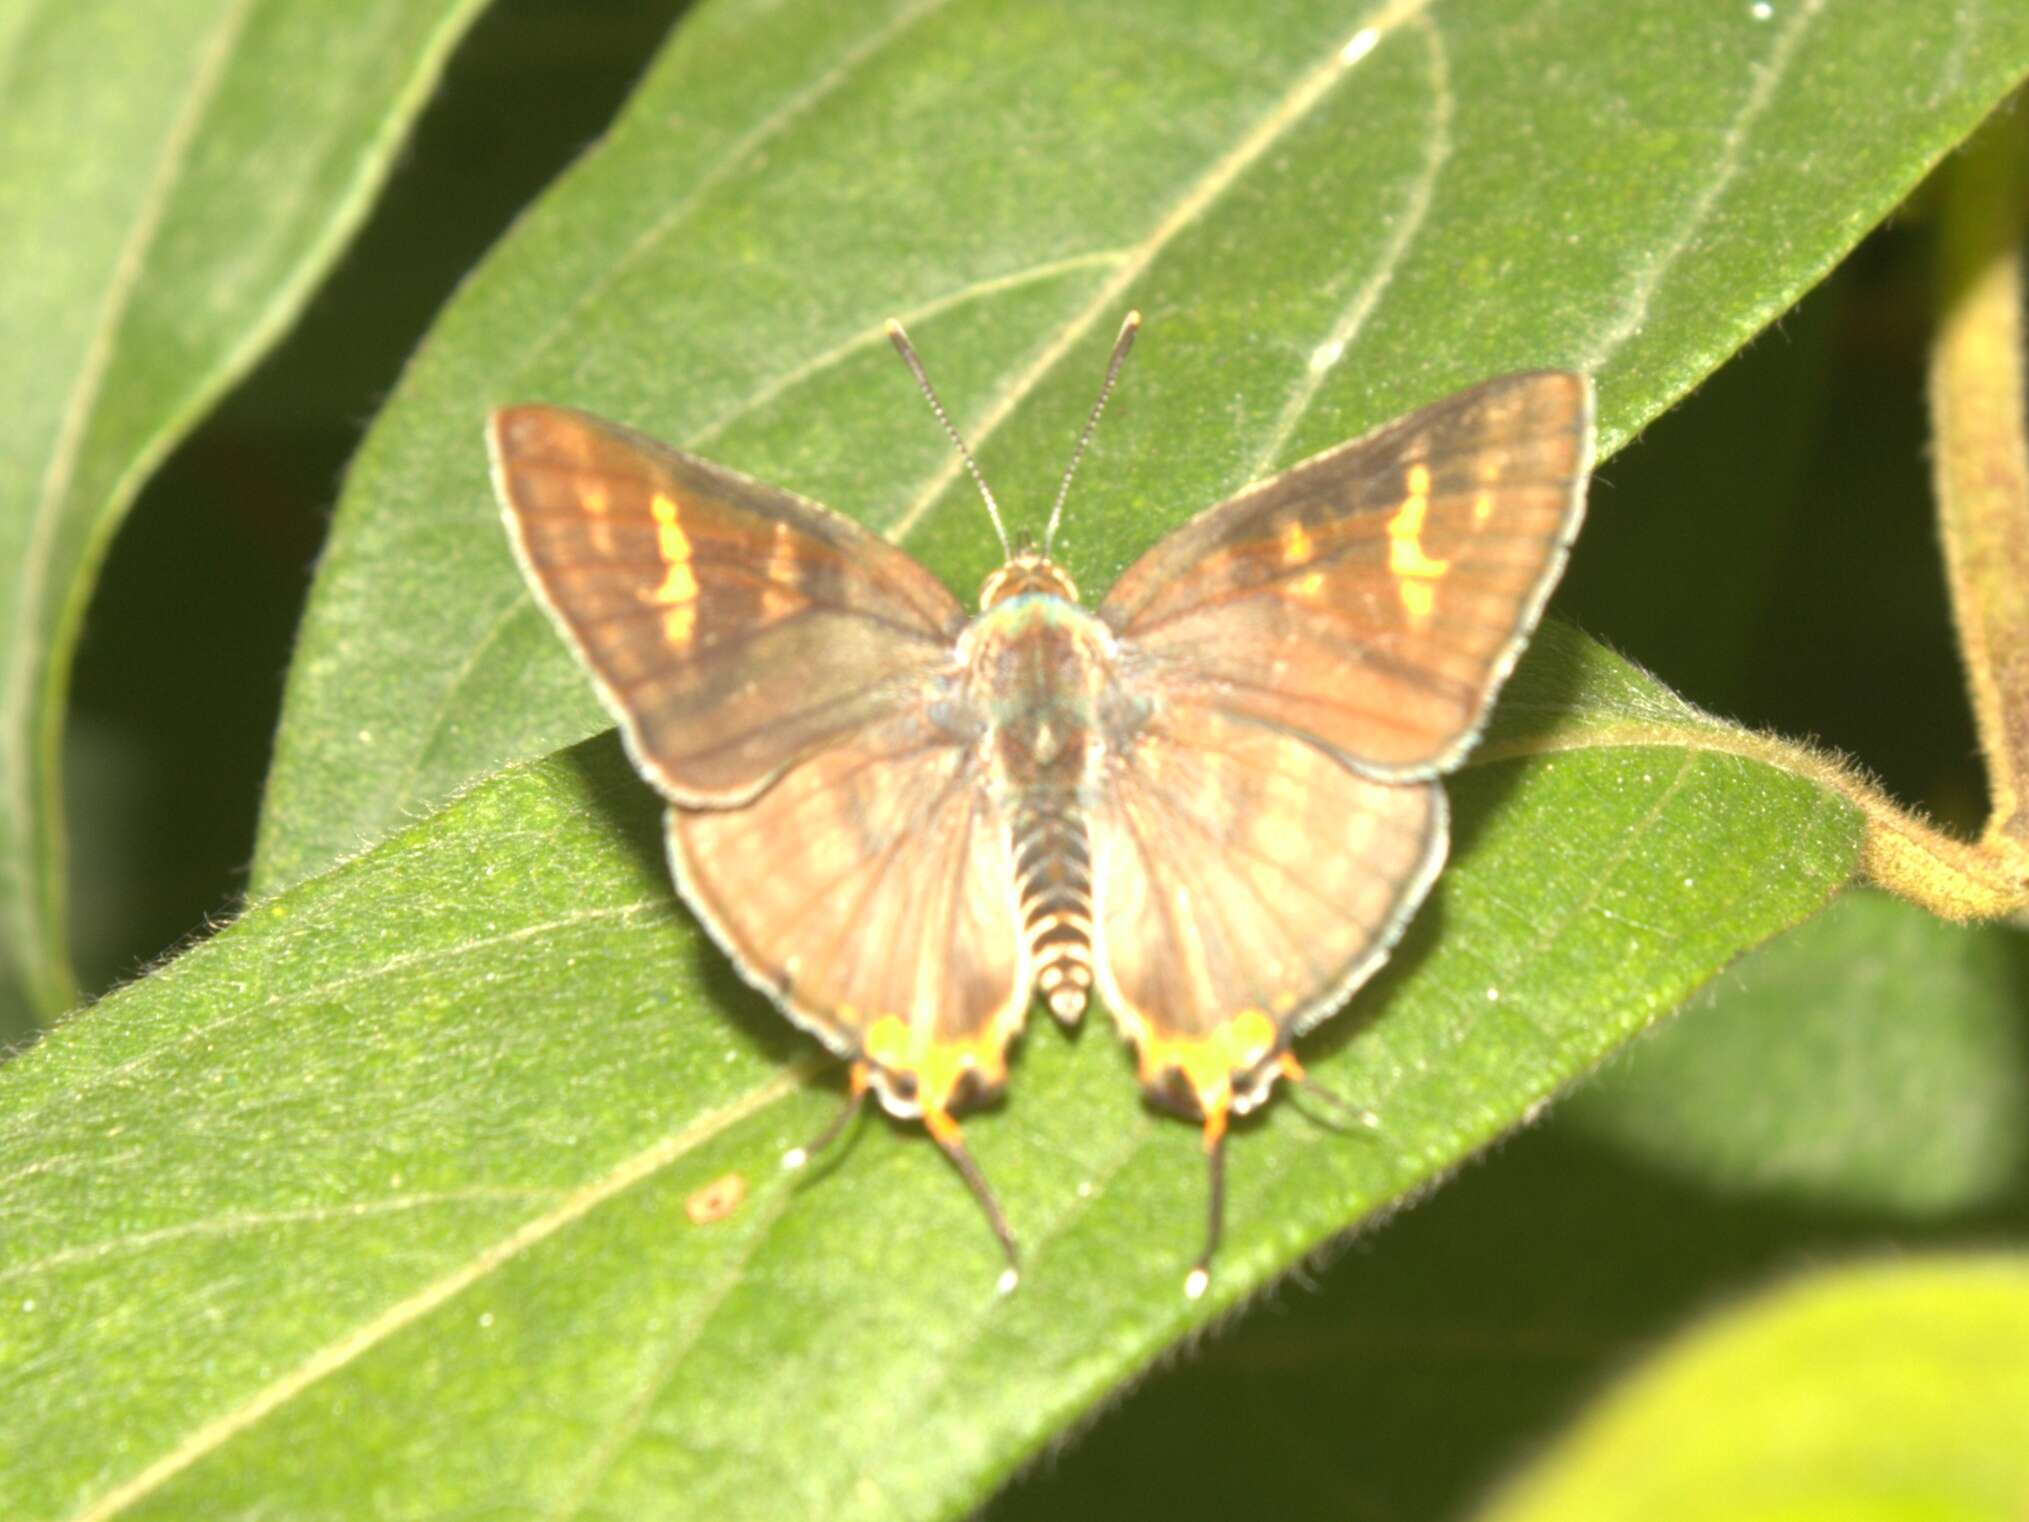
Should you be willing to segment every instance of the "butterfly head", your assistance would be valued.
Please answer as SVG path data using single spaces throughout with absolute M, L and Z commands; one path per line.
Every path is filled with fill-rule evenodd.
M 1075 603 L 1080 600 L 1078 589 L 1068 573 L 1045 555 L 1031 551 L 1014 554 L 982 584 L 979 607 L 984 612 L 1009 599 L 1023 595 L 1047 595 Z

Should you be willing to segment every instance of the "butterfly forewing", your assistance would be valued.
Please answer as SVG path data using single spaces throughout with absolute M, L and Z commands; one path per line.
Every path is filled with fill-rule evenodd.
M 1293 468 L 1205 512 L 1147 552 L 1108 594 L 1099 614 L 1146 658 L 1154 681 L 1178 700 L 1204 703 L 1312 737 L 1376 777 L 1428 777 L 1451 767 L 1475 738 L 1495 693 L 1537 618 L 1579 525 L 1591 446 L 1591 388 L 1581 376 L 1545 371 L 1504 377 L 1465 391 Z
M 786 767 L 911 702 L 916 684 L 946 667 L 964 611 L 944 587 L 913 560 L 838 514 L 584 413 L 525 405 L 495 413 L 489 431 L 496 482 L 512 540 L 532 584 L 593 674 L 643 770 L 669 798 L 692 803 L 724 803 L 750 796 Z

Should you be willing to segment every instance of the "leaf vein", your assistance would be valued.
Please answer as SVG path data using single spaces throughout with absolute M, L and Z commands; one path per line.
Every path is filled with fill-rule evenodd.
M 1446 51 L 1440 31 L 1425 15 L 1415 19 L 1425 36 L 1431 97 L 1423 163 L 1404 209 L 1375 266 L 1321 344 L 1314 346 L 1296 385 L 1255 458 L 1249 479 L 1261 479 L 1273 467 L 1330 373 L 1336 369 L 1345 351 L 1352 347 L 1407 256 L 1408 250 L 1422 229 L 1434 199 L 1436 186 L 1452 153 L 1451 127 L 1455 106 Z
M 73 1522 L 103 1522 L 138 1503 L 323 1380 L 345 1369 L 389 1338 L 460 1295 L 609 1200 L 657 1174 L 716 1136 L 792 1093 L 831 1062 L 830 1057 L 812 1052 L 736 1101 L 703 1114 L 680 1131 L 618 1162 L 565 1196 L 554 1208 L 531 1219 L 358 1327 L 316 1350 L 292 1369 L 195 1429 L 166 1453 L 80 1510 Z
M 1620 313 L 1576 367 L 1587 375 L 1596 375 L 1643 326 L 1660 287 L 1685 253 L 1741 170 L 1748 136 L 1770 104 L 1810 25 L 1829 0 L 1803 0 L 1776 40 L 1768 58 L 1755 72 L 1748 93 L 1721 143 L 1713 170 L 1691 202 L 1675 233 L 1667 239 L 1657 254 L 1637 268 L 1629 295 Z
M 974 454 L 1145 272 L 1175 238 L 1195 223 L 1242 175 L 1312 111 L 1323 98 L 1389 32 L 1420 15 L 1433 0 L 1391 0 L 1346 42 L 1335 45 L 1329 57 L 1299 78 L 1226 153 L 1215 160 L 1132 249 L 1084 307 L 1071 315 L 1042 346 L 1033 359 L 993 400 L 984 416 L 969 429 Z M 964 467 L 955 454 L 947 460 L 884 531 L 893 542 L 905 539 L 955 482 Z

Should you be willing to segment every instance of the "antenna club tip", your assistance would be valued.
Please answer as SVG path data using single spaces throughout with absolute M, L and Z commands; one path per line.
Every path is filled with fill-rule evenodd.
M 1202 1264 L 1192 1268 L 1186 1277 L 1184 1288 L 1184 1295 L 1187 1300 L 1195 1301 L 1202 1298 L 1209 1286 L 1209 1272 Z
M 1138 309 L 1131 309 L 1126 315 L 1122 325 L 1123 331 L 1130 331 L 1138 329 L 1142 323 L 1142 315 Z
M 1019 1270 L 1011 1266 L 1002 1271 L 996 1281 L 996 1294 L 1003 1296 L 1009 1295 L 1018 1287 L 1020 1280 Z
M 900 321 L 891 317 L 885 320 L 883 328 L 886 337 L 892 340 L 907 337 Z
M 795 1171 L 805 1166 L 809 1159 L 808 1149 L 798 1146 L 790 1149 L 783 1154 L 780 1160 L 780 1166 L 785 1171 Z

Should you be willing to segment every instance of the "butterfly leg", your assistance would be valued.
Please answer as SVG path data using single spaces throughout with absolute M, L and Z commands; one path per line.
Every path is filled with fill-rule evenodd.
M 863 1060 L 852 1063 L 849 1074 L 849 1092 L 845 1102 L 816 1138 L 804 1145 L 792 1148 L 783 1155 L 781 1165 L 786 1171 L 802 1168 L 812 1157 L 828 1148 L 860 1112 L 871 1081 L 871 1065 Z
M 1202 1253 L 1186 1277 L 1185 1294 L 1188 1299 L 1195 1300 L 1202 1297 L 1209 1285 L 1210 1266 L 1222 1238 L 1225 1192 L 1225 1150 L 1230 1102 L 1222 1097 L 1204 1106 L 1203 1141 L 1208 1173 L 1208 1209 L 1206 1239 Z
M 1013 1290 L 1019 1281 L 1019 1255 L 1016 1241 L 992 1191 L 964 1143 L 961 1130 L 955 1119 L 943 1108 L 926 1107 L 923 1114 L 924 1123 L 930 1135 L 961 1175 L 987 1219 L 1004 1252 L 1008 1264 L 996 1284 L 1003 1295 Z
M 1317 1083 L 1302 1066 L 1291 1052 L 1285 1050 L 1277 1060 L 1277 1068 L 1282 1077 L 1307 1096 L 1317 1099 L 1354 1124 L 1370 1129 L 1379 1129 L 1381 1119 L 1375 1112 L 1352 1102 Z

